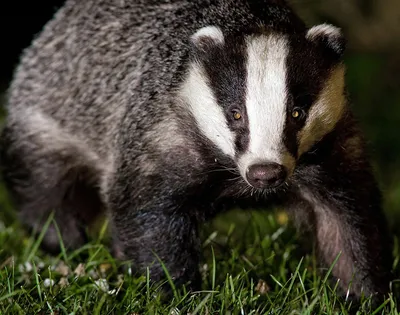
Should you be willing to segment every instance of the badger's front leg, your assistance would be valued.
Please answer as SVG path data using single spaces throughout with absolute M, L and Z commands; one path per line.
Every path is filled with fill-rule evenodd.
M 199 269 L 200 243 L 198 236 L 197 220 L 186 196 L 176 191 L 180 188 L 185 190 L 183 182 L 176 187 L 177 181 L 166 176 L 142 176 L 140 180 L 141 186 L 136 181 L 128 180 L 136 177 L 125 172 L 119 172 L 114 179 L 108 192 L 108 201 L 114 237 L 114 242 L 117 242 L 117 247 L 113 250 L 118 253 L 119 257 L 132 263 L 132 270 L 135 275 L 145 275 L 148 267 L 150 271 L 150 278 L 153 283 L 168 279 L 162 266 L 163 263 L 175 285 L 185 285 L 190 290 L 198 289 L 201 281 Z M 165 291 L 170 292 L 169 284 L 165 284 Z
M 118 212 L 114 214 L 113 220 L 115 232 L 120 246 L 125 258 L 129 259 L 132 263 L 134 272 L 140 275 L 146 274 L 146 268 L 149 267 L 151 281 L 156 282 L 167 279 L 166 275 L 160 263 L 164 264 L 175 285 L 187 285 L 187 288 L 195 290 L 199 288 L 201 280 L 198 267 L 199 261 L 199 253 L 200 245 L 197 233 L 197 226 L 192 218 L 176 209 L 171 208 L 167 209 L 161 205 L 158 208 L 156 205 L 139 210 L 126 212 Z
M 304 167 L 300 167 L 295 176 L 298 184 L 296 195 L 300 198 L 300 202 L 292 202 L 289 207 L 298 225 L 310 227 L 315 236 L 317 251 L 322 266 L 327 270 L 339 254 L 339 258 L 332 271 L 334 277 L 340 279 L 340 286 L 345 293 L 349 292 L 351 296 L 359 298 L 363 292 L 367 295 L 376 294 L 381 297 L 388 292 L 391 278 L 392 256 L 392 248 L 391 239 L 383 212 L 381 208 L 381 195 L 364 154 L 364 150 L 358 146 L 360 139 L 356 136 L 348 143 L 344 142 L 340 149 L 336 148 L 333 154 L 322 163 L 311 164 Z

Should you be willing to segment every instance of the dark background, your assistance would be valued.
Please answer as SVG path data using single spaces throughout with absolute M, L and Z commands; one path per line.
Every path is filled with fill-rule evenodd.
M 396 233 L 396 224 L 400 222 L 400 65 L 400 0 L 293 0 L 292 3 L 298 13 L 311 25 L 324 22 L 331 22 L 341 27 L 349 41 L 346 60 L 348 66 L 347 81 L 354 109 L 367 136 L 377 176 L 385 196 L 385 210 L 390 219 L 390 224 Z M 12 6 L 0 4 L 0 108 L 3 113 L 6 98 L 5 93 L 22 50 L 26 47 L 64 1 L 56 0 L 51 2 L 33 1 L 24 3 L 18 1 Z M 0 219 L 7 221 L 13 219 L 11 207 L 7 201 L 6 192 L 0 186 Z
M 17 1 L 12 5 L 4 1 L 0 1 L 0 90 L 1 94 L 7 87 L 15 66 L 19 59 L 22 49 L 28 46 L 33 38 L 42 28 L 45 23 L 53 16 L 56 11 L 62 4 L 65 0 L 56 0 L 48 2 L 42 1 Z M 37 4 L 33 4 L 30 2 L 37 2 Z

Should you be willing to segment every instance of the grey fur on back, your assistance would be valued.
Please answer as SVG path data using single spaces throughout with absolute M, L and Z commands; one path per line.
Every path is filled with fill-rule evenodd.
M 37 124 L 39 133 L 42 128 L 50 127 L 55 138 L 62 138 L 78 151 L 83 146 L 86 154 L 100 163 L 99 168 L 110 166 L 119 149 L 114 142 L 125 129 L 132 135 L 132 141 L 143 138 L 142 133 L 148 131 L 150 126 L 163 120 L 176 119 L 172 111 L 174 93 L 171 92 L 182 79 L 189 46 L 189 37 L 200 27 L 208 25 L 219 25 L 223 29 L 231 32 L 255 23 L 258 19 L 244 1 L 178 1 L 68 0 L 39 36 L 25 52 L 11 88 L 8 109 L 10 121 Z M 267 5 L 267 1 L 253 1 L 265 6 L 265 10 L 272 10 Z M 281 1 L 270 1 L 278 6 L 282 6 Z M 288 28 L 293 24 L 293 20 L 287 20 Z M 273 10 L 262 14 L 275 15 Z M 271 19 L 271 23 L 276 23 L 276 19 Z M 127 124 L 126 129 L 120 127 Z

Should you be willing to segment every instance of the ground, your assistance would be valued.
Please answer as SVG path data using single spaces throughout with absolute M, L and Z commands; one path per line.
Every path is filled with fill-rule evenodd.
M 165 299 L 157 292 L 158 285 L 151 285 L 147 276 L 132 278 L 129 267 L 114 260 L 107 249 L 106 221 L 102 223 L 90 244 L 74 252 L 63 251 L 59 256 L 50 256 L 39 250 L 40 239 L 31 238 L 17 223 L 6 226 L 0 223 L 0 314 L 193 314 L 347 314 L 353 305 L 335 293 L 337 283 L 332 283 L 327 276 L 321 277 L 313 253 L 303 251 L 304 245 L 288 223 L 286 214 L 281 210 L 271 211 L 245 212 L 237 210 L 226 214 L 204 228 L 203 235 L 203 248 L 205 256 L 201 266 L 204 284 L 201 291 L 190 294 L 179 288 L 173 289 L 173 297 Z M 381 306 L 372 308 L 369 300 L 365 298 L 357 314 L 398 314 L 395 308 L 396 302 L 391 296 Z M 395 268 L 399 259 L 398 250 L 396 250 Z

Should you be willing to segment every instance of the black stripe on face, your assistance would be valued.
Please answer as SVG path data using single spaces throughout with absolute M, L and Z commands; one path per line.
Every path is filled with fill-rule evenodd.
M 230 130 L 236 135 L 235 140 L 236 154 L 240 154 L 247 149 L 249 142 L 249 128 L 245 103 L 246 93 L 246 78 L 247 74 L 246 69 L 246 48 L 244 38 L 240 37 L 226 36 L 224 45 L 216 45 L 206 52 L 198 54 L 197 57 L 203 66 L 210 81 L 210 85 L 218 103 L 224 111 Z M 241 119 L 235 119 L 234 117 L 234 112 L 240 113 Z
M 287 113 L 284 131 L 284 144 L 293 157 L 298 158 L 298 133 L 305 125 L 307 116 L 311 108 L 317 99 L 332 69 L 339 61 L 333 58 L 327 51 L 309 41 L 301 35 L 288 38 L 289 44 L 289 51 L 287 59 L 287 82 L 288 90 Z M 292 117 L 292 113 L 295 109 L 299 109 L 304 115 L 297 119 Z

